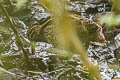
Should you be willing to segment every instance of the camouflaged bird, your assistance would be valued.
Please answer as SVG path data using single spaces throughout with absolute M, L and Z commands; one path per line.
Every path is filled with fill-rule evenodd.
M 69 15 L 70 17 L 73 21 L 74 23 L 75 21 L 75 27 L 79 38 L 85 47 L 88 47 L 90 41 L 94 41 L 98 40 L 103 42 L 104 40 L 105 42 L 105 38 L 102 32 L 102 27 L 100 25 L 93 21 L 87 20 L 89 19 L 84 18 L 81 16 L 74 14 L 73 15 Z M 57 37 L 55 33 L 54 34 L 55 27 L 52 22 L 54 20 L 50 19 L 47 21 L 42 25 L 36 25 L 32 27 L 28 30 L 27 35 L 29 39 L 29 40 L 36 41 L 45 42 L 53 44 L 55 47 L 57 43 L 57 39 L 58 35 Z

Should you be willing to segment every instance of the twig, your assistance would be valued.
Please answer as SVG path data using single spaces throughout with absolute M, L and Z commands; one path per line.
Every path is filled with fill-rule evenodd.
M 0 7 L 5 15 L 9 23 L 12 30 L 14 31 L 17 43 L 19 48 L 21 48 L 21 49 L 23 52 L 24 57 L 27 62 L 29 61 L 28 54 L 27 52 L 23 47 L 22 41 L 19 35 L 18 34 L 18 33 L 15 28 L 14 26 L 16 26 L 12 19 L 12 17 L 11 19 L 7 11 L 4 7 L 2 3 L 2 0 L 0 0 Z
M 16 74 L 13 73 L 4 69 L 5 68 L 0 67 L 0 73 L 1 71 L 10 75 L 14 77 L 15 78 L 16 78 Z M 6 77 L 7 77 L 7 76 L 6 75 Z
M 58 80 L 59 77 L 66 72 L 71 70 L 73 68 L 68 68 L 66 69 L 65 69 L 57 75 L 55 79 Z
M 44 76 L 43 78 L 44 73 L 42 72 L 30 71 L 28 71 L 28 73 L 37 74 L 39 74 L 42 79 L 44 80 Z

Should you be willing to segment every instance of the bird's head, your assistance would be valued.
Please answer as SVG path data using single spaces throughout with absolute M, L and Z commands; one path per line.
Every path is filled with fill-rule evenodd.
M 39 41 L 40 39 L 39 38 L 41 29 L 41 25 L 35 25 L 31 27 L 27 32 L 27 36 L 29 40 L 34 41 Z

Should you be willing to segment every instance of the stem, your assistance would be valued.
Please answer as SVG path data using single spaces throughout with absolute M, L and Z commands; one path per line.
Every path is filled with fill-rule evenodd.
M 23 52 L 24 57 L 27 62 L 29 61 L 28 56 L 28 55 L 27 51 L 23 48 L 23 46 L 20 36 L 19 37 L 17 30 L 16 32 L 15 26 L 16 26 L 12 19 L 12 17 L 11 19 L 7 11 L 4 7 L 2 3 L 2 0 L 0 0 L 0 7 L 3 12 L 5 15 L 9 23 L 12 30 L 14 31 L 17 43 L 18 43 L 18 46 Z

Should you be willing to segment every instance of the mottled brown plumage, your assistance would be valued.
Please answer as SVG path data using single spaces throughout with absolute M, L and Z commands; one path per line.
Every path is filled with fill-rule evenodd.
M 82 17 L 78 15 L 70 15 L 70 19 L 71 17 L 72 19 L 75 24 L 75 26 L 78 36 L 82 42 L 87 48 L 90 41 L 92 41 L 99 40 L 100 38 L 104 40 L 104 37 L 102 33 L 102 27 L 95 22 L 93 21 L 91 21 Z M 52 20 L 53 19 L 49 20 L 42 25 L 36 25 L 32 27 L 28 30 L 28 38 L 33 41 L 38 41 L 50 43 L 56 46 L 57 42 L 57 37 L 60 37 L 55 34 L 54 33 L 55 27 L 52 23 Z

